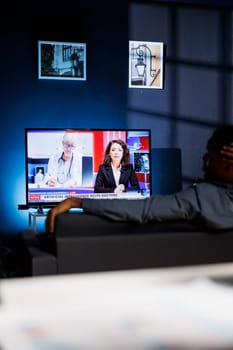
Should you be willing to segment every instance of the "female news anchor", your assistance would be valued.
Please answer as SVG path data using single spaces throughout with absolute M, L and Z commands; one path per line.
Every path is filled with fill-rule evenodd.
M 135 190 L 139 191 L 140 187 L 132 164 L 129 163 L 130 153 L 127 145 L 122 139 L 116 139 L 109 142 L 106 148 L 104 155 L 104 162 L 100 166 L 96 178 L 94 189 L 94 193 L 118 193 L 125 192 L 129 190 Z

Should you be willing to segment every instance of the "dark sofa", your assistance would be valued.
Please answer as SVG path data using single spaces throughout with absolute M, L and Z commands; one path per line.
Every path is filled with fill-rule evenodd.
M 44 234 L 36 234 L 31 230 L 26 230 L 19 233 L 22 250 L 22 267 L 23 275 L 28 276 L 104 271 L 127 269 L 132 269 L 202 264 L 216 263 L 233 261 L 233 230 L 223 231 L 208 231 L 193 224 L 185 221 L 141 224 L 130 222 L 114 222 L 104 218 L 90 214 L 70 212 L 56 216 L 55 238 L 49 238 Z

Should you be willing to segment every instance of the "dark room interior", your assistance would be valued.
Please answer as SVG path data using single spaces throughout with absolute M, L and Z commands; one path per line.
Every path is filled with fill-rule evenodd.
M 2 185 L 0 219 L 0 350 L 233 350 L 233 283 L 233 88 L 233 0 L 67 0 L 15 1 L 5 2 L 0 11 L 1 148 L 3 162 L 0 176 Z M 219 143 L 212 137 L 214 130 L 225 124 L 230 130 L 228 142 L 219 138 Z M 56 212 L 57 206 L 67 195 L 70 207 L 62 212 Z M 109 175 L 111 169 L 113 186 L 95 185 Z M 77 181 L 64 186 L 65 170 L 71 180 L 74 171 Z M 60 171 L 56 185 L 51 174 L 56 167 Z M 130 177 L 123 185 L 119 180 L 130 170 Z M 120 161 L 114 158 L 113 152 L 122 152 Z M 75 198 L 81 189 L 83 197 Z M 114 141 L 108 152 L 106 146 Z
M 35 3 L 8 3 L 1 12 L 1 56 L 2 136 L 1 140 L 4 159 L 1 173 L 2 181 L 1 235 L 4 255 L 8 246 L 14 245 L 18 232 L 28 227 L 28 210 L 18 210 L 19 205 L 25 204 L 25 145 L 24 132 L 25 128 L 135 128 L 151 128 L 152 163 L 153 175 L 153 193 L 171 193 L 177 185 L 175 176 L 172 177 L 171 163 L 174 170 L 174 158 L 165 164 L 164 159 L 156 150 L 177 149 L 181 151 L 180 161 L 182 188 L 186 187 L 194 180 L 202 176 L 201 163 L 207 139 L 218 124 L 233 122 L 232 98 L 233 94 L 232 74 L 233 58 L 232 36 L 233 26 L 233 1 L 120 1 L 114 4 L 103 1 L 50 1 Z M 71 81 L 38 79 L 38 44 L 39 40 L 50 41 L 85 42 L 87 46 L 87 77 L 85 81 Z M 165 47 L 164 58 L 164 85 L 162 89 L 136 89 L 128 87 L 128 60 L 129 40 L 163 42 Z M 38 230 L 44 230 L 44 220 Z

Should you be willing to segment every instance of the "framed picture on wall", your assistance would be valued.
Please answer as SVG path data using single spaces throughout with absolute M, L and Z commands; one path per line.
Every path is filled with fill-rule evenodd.
M 129 41 L 129 88 L 144 88 L 163 89 L 164 81 L 164 45 L 162 42 L 134 41 Z
M 61 42 L 43 41 L 38 41 L 38 78 L 41 79 L 78 80 L 86 80 L 86 43 Z

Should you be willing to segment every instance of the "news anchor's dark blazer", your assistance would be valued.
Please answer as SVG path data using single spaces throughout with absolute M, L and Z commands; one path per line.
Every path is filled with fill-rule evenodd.
M 102 164 L 99 168 L 96 178 L 94 189 L 95 194 L 96 193 L 112 193 L 116 187 L 118 185 L 116 185 L 112 169 L 111 164 L 106 165 Z M 124 184 L 126 192 L 128 190 L 140 190 L 140 187 L 134 170 L 132 164 L 127 164 L 129 165 L 122 165 L 121 169 L 121 173 L 120 177 L 119 184 Z

